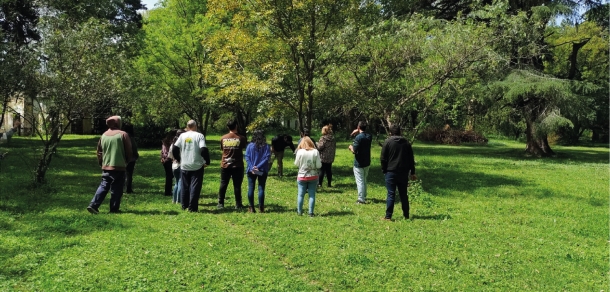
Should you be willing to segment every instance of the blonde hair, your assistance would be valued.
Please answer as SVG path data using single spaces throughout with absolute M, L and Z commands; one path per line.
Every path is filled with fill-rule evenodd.
M 332 127 L 330 126 L 324 126 L 322 129 L 322 135 L 328 135 L 326 134 L 330 135 L 333 134 Z
M 297 148 L 297 150 L 300 149 L 310 150 L 315 149 L 314 143 L 313 142 L 308 136 L 304 136 L 299 144 Z

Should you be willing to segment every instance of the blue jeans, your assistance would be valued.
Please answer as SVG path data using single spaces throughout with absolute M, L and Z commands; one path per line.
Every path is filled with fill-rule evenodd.
M 387 192 L 386 207 L 386 211 L 385 218 L 391 219 L 393 214 L 394 207 L 395 201 L 395 197 L 396 189 L 398 189 L 398 192 L 402 206 L 403 216 L 407 219 L 409 219 L 409 206 L 407 189 L 408 185 L 409 177 L 408 173 L 387 172 L 385 175 L 385 180 Z
M 201 193 L 202 186 L 204 173 L 204 167 L 202 166 L 199 170 L 191 171 L 181 170 L 181 179 L 180 177 L 181 185 L 182 209 L 184 210 L 188 209 L 188 211 L 194 212 L 198 212 L 198 204 Z
M 173 170 L 173 175 L 176 181 L 176 184 L 174 185 L 172 193 L 173 195 L 172 201 L 175 203 L 180 203 L 182 202 L 181 197 L 181 185 L 180 181 L 181 175 L 181 170 L 182 169 L 178 168 Z
M 369 166 L 361 168 L 353 167 L 353 171 L 355 176 L 356 186 L 357 184 L 358 200 L 359 200 L 363 202 L 366 202 L 367 192 L 367 179 L 369 170 Z
M 254 208 L 254 189 L 257 179 L 258 181 L 258 200 L 260 209 L 264 208 L 265 189 L 266 181 L 268 176 L 268 172 L 264 172 L 263 175 L 258 175 L 250 173 L 247 173 L 248 183 L 248 191 L 247 195 L 250 207 Z
M 121 198 L 123 194 L 123 189 L 125 181 L 125 171 L 109 170 L 103 170 L 102 177 L 102 181 L 99 186 L 91 202 L 90 201 L 90 206 L 98 209 L 103 202 L 109 190 L 111 194 L 110 205 L 110 212 L 117 212 L 120 208 Z
M 316 189 L 318 181 L 319 180 L 303 181 L 297 180 L 298 193 L 297 200 L 297 212 L 300 216 L 303 212 L 303 202 L 306 191 L 309 195 L 309 209 L 308 214 L 314 214 L 315 199 Z

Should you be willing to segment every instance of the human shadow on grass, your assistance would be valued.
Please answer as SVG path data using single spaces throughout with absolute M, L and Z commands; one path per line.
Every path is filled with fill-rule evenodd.
M 356 214 L 352 211 L 344 211 L 332 210 L 330 211 L 321 213 L 319 216 L 322 217 L 331 217 L 346 216 L 350 216 Z
M 114 214 L 118 215 L 125 214 L 146 215 L 177 215 L 181 213 L 178 211 L 173 210 L 169 211 L 159 210 L 147 210 L 127 209 L 123 208 L 119 213 L 108 213 L 110 214 Z
M 431 155 L 452 157 L 450 156 L 482 157 L 499 159 L 503 159 L 510 163 L 516 161 L 525 161 L 538 160 L 554 164 L 563 164 L 567 162 L 596 163 L 609 163 L 608 149 L 601 150 L 592 148 L 590 149 L 579 149 L 563 146 L 554 147 L 555 156 L 551 157 L 538 157 L 527 154 L 523 149 L 509 148 L 502 145 L 498 146 L 490 145 L 461 145 L 457 146 L 437 145 L 440 147 L 418 147 L 415 144 L 414 149 L 416 161 L 418 155 Z M 433 144 L 422 144 L 428 146 Z
M 508 185 L 523 187 L 528 185 L 527 181 L 499 175 L 488 174 L 480 172 L 473 172 L 459 171 L 447 168 L 436 168 L 434 169 L 427 169 L 419 172 L 420 177 L 425 178 L 422 182 L 422 186 L 426 191 L 435 195 L 441 195 L 446 194 L 451 191 L 455 191 L 471 193 L 480 188 L 499 187 L 497 186 Z
M 452 219 L 451 215 L 445 214 L 437 214 L 435 215 L 413 215 L 412 214 L 411 219 L 418 220 L 445 220 Z

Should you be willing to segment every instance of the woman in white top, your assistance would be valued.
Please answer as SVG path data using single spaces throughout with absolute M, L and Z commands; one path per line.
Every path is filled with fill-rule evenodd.
M 301 140 L 297 148 L 296 157 L 294 164 L 299 168 L 297 178 L 298 193 L 297 200 L 297 211 L 298 215 L 302 215 L 304 209 L 302 209 L 305 192 L 308 192 L 309 196 L 309 208 L 308 212 L 310 217 L 314 217 L 315 194 L 319 176 L 319 170 L 322 165 L 319 153 L 315 147 L 313 142 L 309 137 L 305 136 Z

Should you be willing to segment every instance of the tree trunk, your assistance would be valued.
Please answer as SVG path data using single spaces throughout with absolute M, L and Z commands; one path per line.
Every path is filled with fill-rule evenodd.
M 237 129 L 239 134 L 246 136 L 246 125 L 247 127 L 246 117 L 244 114 L 243 110 L 238 107 L 235 110 L 235 114 L 237 122 Z
M 8 106 L 8 98 L 5 98 L 3 102 L 3 106 L 2 111 L 0 118 L 0 127 L 1 129 L 4 121 L 4 119 L 5 115 L 7 106 Z
M 57 144 L 59 143 L 59 126 L 54 126 L 51 136 L 48 141 L 44 142 L 44 147 L 42 155 L 39 160 L 35 173 L 35 179 L 36 183 L 41 184 L 45 182 L 45 176 L 53 156 L 56 151 Z
M 542 138 L 538 138 L 536 135 L 536 129 L 533 121 L 526 119 L 526 137 L 527 139 L 525 152 L 536 156 L 543 157 L 554 155 L 554 153 L 548 143 L 548 140 L 546 136 Z
M 207 135 L 207 130 L 209 125 L 210 111 L 209 109 L 208 109 L 205 115 L 204 122 L 203 131 L 202 133 L 204 136 Z

